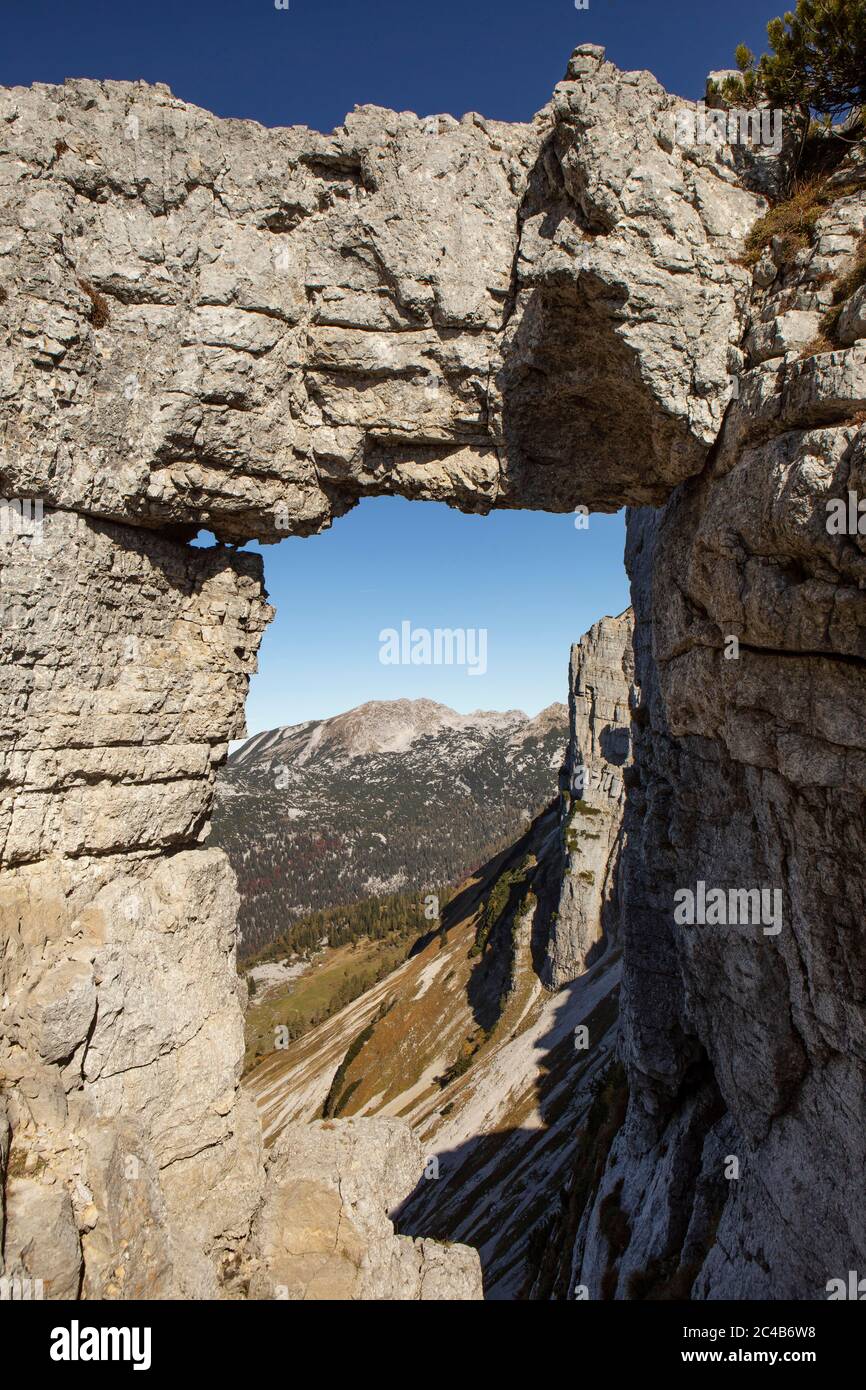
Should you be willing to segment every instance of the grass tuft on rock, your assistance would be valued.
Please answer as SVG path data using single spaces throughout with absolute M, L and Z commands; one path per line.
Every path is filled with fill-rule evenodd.
M 747 235 L 740 263 L 747 267 L 754 267 L 774 240 L 778 238 L 782 241 L 775 258 L 781 269 L 790 269 L 797 253 L 814 245 L 818 220 L 829 205 L 842 194 L 842 188 L 832 186 L 827 176 L 817 176 L 797 181 L 788 198 L 775 204 L 756 222 Z
M 110 319 L 110 312 L 107 299 L 87 280 L 79 277 L 78 284 L 91 303 L 89 314 L 89 319 L 95 330 L 106 326 Z

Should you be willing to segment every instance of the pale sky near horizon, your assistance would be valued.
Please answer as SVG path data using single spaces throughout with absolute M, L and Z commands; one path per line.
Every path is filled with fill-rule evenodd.
M 693 99 L 702 95 L 707 71 L 730 65 L 738 41 L 764 49 L 766 20 L 785 7 L 733 0 L 721 5 L 682 0 L 593 0 L 579 12 L 571 0 L 440 0 L 434 5 L 411 5 L 402 0 L 291 0 L 287 11 L 266 0 L 149 0 L 144 6 L 92 0 L 60 6 L 53 0 L 5 6 L 0 85 L 22 85 L 74 76 L 165 82 L 177 96 L 225 116 L 253 118 L 267 125 L 303 124 L 329 132 L 355 104 L 370 103 L 427 114 L 476 110 L 499 120 L 527 120 L 547 102 L 577 43 L 600 42 L 622 68 L 648 68 L 671 90 Z M 630 599 L 623 564 L 623 517 L 592 516 L 589 531 L 576 532 L 573 517 L 521 512 L 469 518 L 438 505 L 371 498 L 321 536 L 264 549 L 267 586 L 279 612 L 265 638 L 248 703 L 248 732 L 332 715 L 371 699 L 427 696 L 460 710 L 522 708 L 531 714 L 566 696 L 569 647 L 599 616 L 622 611 Z M 487 673 L 476 678 L 455 667 L 386 667 L 379 662 L 379 632 L 406 620 L 416 627 L 484 628 L 488 635 Z

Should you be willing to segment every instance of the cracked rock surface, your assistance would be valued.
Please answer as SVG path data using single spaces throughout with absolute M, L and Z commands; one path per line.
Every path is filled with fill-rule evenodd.
M 397 1236 L 387 1213 L 411 1193 L 423 1176 L 425 1162 L 420 1143 L 406 1120 L 375 1118 L 325 1121 L 287 1126 L 269 1151 L 265 1193 L 254 1223 L 248 1251 L 249 1266 L 245 1272 L 251 1297 L 301 1300 L 482 1300 L 482 1269 L 477 1252 L 465 1246 Z
M 579 51 L 549 106 L 525 125 L 357 108 L 332 135 L 214 118 L 156 85 L 79 80 L 0 92 L 0 275 L 6 294 L 0 304 L 2 476 L 9 494 L 144 527 L 206 525 L 226 539 L 314 533 L 365 495 L 397 493 L 484 511 L 495 505 L 564 509 L 662 501 L 671 484 L 699 470 L 730 394 L 729 359 L 736 345 L 736 306 L 748 283 L 730 252 L 763 204 L 714 153 L 673 143 L 678 103 L 646 73 L 621 74 L 596 48 Z M 620 397 L 620 410 L 607 409 L 610 390 Z
M 708 468 L 677 490 L 661 511 L 637 510 L 629 518 L 627 555 L 636 617 L 635 769 L 626 810 L 621 923 L 624 943 L 623 1041 L 630 1095 L 629 1112 L 578 1238 L 575 1281 L 594 1297 L 825 1298 L 828 1281 L 861 1264 L 866 1235 L 860 1192 L 866 1155 L 866 953 L 863 942 L 863 827 L 866 784 L 864 536 L 828 533 L 828 501 L 863 493 L 866 458 L 866 341 L 841 349 L 756 362 L 744 376 Z M 846 194 L 819 222 L 815 243 L 766 286 L 757 276 L 751 311 L 765 322 L 799 295 L 812 296 L 816 264 L 844 275 L 866 224 L 866 193 Z M 727 890 L 764 888 L 781 893 L 782 927 L 771 935 L 754 922 L 684 927 L 673 921 L 674 894 L 701 881 Z M 624 1252 L 614 1252 L 605 1233 L 613 1209 L 630 1235 Z
M 310 1130 L 264 1176 L 258 1122 L 239 1093 L 243 1015 L 234 972 L 236 893 L 227 860 L 205 846 L 216 770 L 243 726 L 243 702 L 269 612 L 259 559 L 227 543 L 317 532 L 369 494 L 435 499 L 463 508 L 632 508 L 628 552 L 635 616 L 633 747 L 615 902 L 625 981 L 622 1049 L 630 1095 L 628 1116 L 569 1258 L 593 1296 L 642 1297 L 673 1279 L 695 1297 L 822 1297 L 826 1281 L 862 1264 L 866 956 L 863 949 L 864 697 L 863 536 L 827 533 L 825 503 L 863 485 L 866 366 L 862 295 L 841 304 L 835 343 L 813 338 L 864 233 L 865 187 L 846 187 L 791 264 L 772 243 L 751 275 L 740 262 L 744 235 L 765 206 L 729 152 L 674 139 L 679 102 L 645 73 L 622 73 L 584 46 L 544 111 L 524 125 L 357 109 L 333 135 L 220 120 L 148 85 L 78 81 L 0 91 L 0 494 L 45 504 L 35 534 L 0 536 L 0 1164 L 3 1273 L 44 1280 L 48 1297 L 239 1297 L 246 1268 L 262 1297 L 276 1284 L 304 1294 L 318 1278 L 355 1296 L 476 1297 L 472 1254 L 394 1243 L 383 1200 L 341 1196 L 339 1166 L 355 1144 L 378 1146 L 398 1187 L 409 1140 L 401 1134 Z M 782 932 L 676 928 L 673 893 L 700 880 L 783 892 Z M 580 967 L 581 931 L 554 961 L 554 976 Z M 613 1252 L 604 1231 L 613 1206 L 630 1238 Z M 281 1245 L 279 1212 L 291 1213 L 301 1245 Z M 219 538 L 209 550 L 188 545 L 202 526 Z M 324 1248 L 335 1232 L 344 1246 L 335 1265 Z M 730 1154 L 739 1160 L 738 1180 L 719 1177 Z
M 569 672 L 570 739 L 563 771 L 566 785 L 561 815 L 564 864 L 556 917 L 550 931 L 543 980 L 549 988 L 558 988 L 582 974 L 600 952 L 602 937 L 607 945 L 617 944 L 621 911 L 620 888 L 623 842 L 622 826 L 626 795 L 624 773 L 631 762 L 630 705 L 633 677 L 633 614 L 630 609 L 617 617 L 604 617 L 572 648 Z

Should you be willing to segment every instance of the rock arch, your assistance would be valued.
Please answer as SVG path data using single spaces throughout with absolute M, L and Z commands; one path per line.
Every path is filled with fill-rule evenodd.
M 863 346 L 791 366 L 743 359 L 749 277 L 736 258 L 762 200 L 742 186 L 725 152 L 675 142 L 677 101 L 645 73 L 621 73 L 591 46 L 577 50 L 550 105 L 526 126 L 358 108 L 333 135 L 216 119 L 155 86 L 81 81 L 0 92 L 0 423 L 3 496 L 43 499 L 44 535 L 17 538 L 0 553 L 5 712 L 0 777 L 3 1044 L 0 1152 L 4 1182 L 13 1178 L 5 1257 L 50 1267 L 54 1296 L 206 1296 L 224 1286 L 262 1189 L 257 1123 L 238 1091 L 242 1026 L 233 970 L 235 890 L 224 858 L 204 845 L 215 771 L 242 725 L 245 688 L 269 614 L 258 560 L 233 545 L 319 531 L 366 495 L 397 493 L 468 509 L 660 506 L 678 489 L 663 513 L 636 512 L 630 528 L 643 718 L 625 940 L 631 970 L 625 1041 L 635 1089 L 627 1137 L 636 1209 L 654 1145 L 675 1134 L 665 1181 L 701 1175 L 682 1080 L 701 1046 L 725 1121 L 785 1172 L 785 1156 L 815 1135 L 797 1100 L 835 1058 L 847 1097 L 860 1074 L 853 1016 L 829 994 L 862 999 L 862 957 L 842 908 L 834 947 L 806 918 L 771 977 L 795 1002 L 753 1029 L 756 1075 L 773 1086 L 743 1100 L 741 1044 L 717 1025 L 718 988 L 736 959 L 730 942 L 703 954 L 671 939 L 663 893 L 640 867 L 657 855 L 667 888 L 693 864 L 701 843 L 682 831 L 680 858 L 666 854 L 708 747 L 724 792 L 713 852 L 748 871 L 814 875 L 828 841 L 804 831 L 808 866 L 780 822 L 815 824 L 813 744 L 784 708 L 773 709 L 772 766 L 754 721 L 772 699 L 783 647 L 799 662 L 797 638 L 776 632 L 783 612 L 805 618 L 806 589 L 780 603 L 781 556 L 805 546 L 787 527 L 778 454 L 757 423 L 783 430 L 809 496 L 809 449 L 832 465 L 840 438 L 862 462 Z M 804 1287 L 801 1255 L 774 1225 L 764 1181 L 755 1177 L 731 1265 L 706 1274 L 704 1291 L 765 1287 L 742 1253 L 771 1238 L 782 1289 Z M 748 456 L 766 515 L 782 515 L 747 603 L 734 592 L 750 557 L 744 531 L 712 523 L 712 509 Z M 855 701 L 863 670 L 836 662 L 838 623 L 809 636 L 809 662 L 824 660 L 826 700 Z M 739 621 L 759 655 L 737 693 L 717 678 L 719 633 Z M 863 785 L 858 743 L 842 773 L 830 765 L 839 735 L 826 711 L 821 786 Z M 636 1229 L 633 1269 L 677 1235 L 649 1223 Z M 844 639 L 860 656 L 861 599 L 848 587 Z M 657 948 L 670 986 L 664 1005 L 647 985 L 647 955 Z M 847 1232 L 824 1220 L 823 1249 L 842 1260 Z M 719 544 L 725 584 L 709 593 L 705 558 Z M 822 814 L 854 836 L 838 789 Z M 835 588 L 842 557 L 823 555 L 816 580 Z M 584 1257 L 589 1279 L 602 1257 L 591 1228 Z M 732 373 L 749 367 L 747 388 L 731 409 Z M 205 552 L 187 543 L 204 526 L 221 542 Z M 807 940 L 823 960 L 817 976 L 803 963 Z M 748 845 L 723 827 L 749 817 Z M 729 718 L 746 698 L 738 735 Z

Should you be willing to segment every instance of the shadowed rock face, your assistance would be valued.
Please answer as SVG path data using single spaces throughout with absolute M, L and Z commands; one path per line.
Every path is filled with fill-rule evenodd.
M 550 105 L 528 126 L 358 110 L 331 136 L 214 119 L 155 87 L 82 81 L 0 93 L 0 491 L 46 503 L 43 536 L 6 538 L 0 548 L 2 953 L 0 1168 L 6 1186 L 4 1272 L 46 1280 L 47 1291 L 208 1295 L 230 1288 L 264 1181 L 257 1128 L 237 1091 L 242 1051 L 240 1003 L 233 993 L 235 895 L 224 858 L 204 849 L 215 769 L 241 728 L 245 688 L 268 612 L 257 559 L 184 543 L 203 524 L 225 541 L 316 532 L 367 494 L 433 498 L 464 508 L 659 505 L 630 522 L 639 714 L 622 883 L 630 1111 L 600 1203 L 615 1184 L 633 1239 L 614 1267 L 594 1207 L 579 1234 L 582 1282 L 626 1297 L 677 1257 L 696 1296 L 820 1294 L 827 1279 L 855 1267 L 865 1242 L 856 1183 L 863 1170 L 862 733 L 862 537 L 829 538 L 820 523 L 824 500 L 857 485 L 863 463 L 864 351 L 857 303 L 843 310 L 845 350 L 797 359 L 863 229 L 863 193 L 839 199 L 792 270 L 763 258 L 752 287 L 736 256 L 762 201 L 739 186 L 729 154 L 673 140 L 678 103 L 647 74 L 622 74 L 591 48 L 578 50 Z M 781 888 L 786 922 L 778 938 L 684 934 L 673 925 L 673 892 L 724 873 L 724 884 Z M 723 1155 L 740 1157 L 740 1184 L 719 1184 Z M 742 642 L 736 666 L 721 656 L 728 633 Z M 742 369 L 739 400 L 728 409 L 731 372 Z
M 864 1166 L 864 1070 L 866 1066 L 863 835 L 866 784 L 864 536 L 828 534 L 827 500 L 863 492 L 866 455 L 864 341 L 847 350 L 806 357 L 779 351 L 747 372 L 708 469 L 678 490 L 661 512 L 637 511 L 630 516 L 627 554 L 637 621 L 635 763 L 625 818 L 623 1035 L 632 1100 L 605 1179 L 581 1233 L 579 1279 L 595 1295 L 765 1298 L 826 1298 L 827 1282 L 858 1266 L 866 1240 L 860 1191 Z M 766 265 L 752 296 L 751 323 L 770 324 L 794 304 L 817 320 L 828 302 L 826 283 L 847 267 L 865 223 L 863 192 L 842 197 L 820 222 L 815 244 L 786 269 Z M 780 930 L 752 924 L 676 925 L 674 894 L 700 881 L 725 888 L 778 890 L 782 906 Z M 599 1225 L 604 1201 L 616 1201 L 631 1229 L 628 1249 L 615 1260 Z

